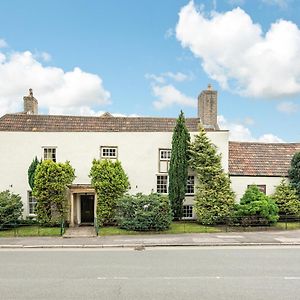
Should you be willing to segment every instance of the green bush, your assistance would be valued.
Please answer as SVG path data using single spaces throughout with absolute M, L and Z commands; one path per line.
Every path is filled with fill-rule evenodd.
M 97 196 L 97 214 L 98 222 L 100 226 L 105 225 L 114 225 L 116 216 L 116 210 L 119 200 L 129 188 L 129 183 L 128 178 L 119 161 L 114 162 L 110 160 L 98 160 L 94 159 L 92 163 L 92 167 L 90 171 L 91 183 L 95 189 Z
M 14 194 L 10 192 L 10 191 L 6 190 L 7 191 L 0 192 L 0 229 L 3 225 L 15 222 L 20 218 L 21 218 L 23 210 L 23 206 L 20 195 Z
M 300 215 L 300 202 L 297 195 L 297 190 L 289 183 L 288 183 L 284 178 L 276 188 L 275 192 L 272 196 L 272 198 L 275 202 L 277 205 L 279 210 L 279 214 L 282 216 L 295 216 L 299 217 Z
M 235 216 L 241 225 L 245 225 L 249 226 L 254 225 L 268 225 L 274 223 L 276 223 L 279 217 L 278 214 L 278 208 L 275 202 L 270 198 L 260 191 L 256 185 L 252 185 L 248 187 L 240 201 L 240 204 L 235 204 Z
M 170 227 L 172 220 L 172 212 L 170 204 L 168 197 L 153 193 L 149 195 L 138 194 L 133 196 L 129 195 L 126 195 L 120 199 L 118 207 L 117 219 L 119 227 L 129 230 L 144 231 L 159 231 L 168 229 Z

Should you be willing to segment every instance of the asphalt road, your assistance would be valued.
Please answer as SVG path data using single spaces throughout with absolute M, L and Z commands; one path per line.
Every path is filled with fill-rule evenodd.
M 13 249 L 0 249 L 0 299 L 131 299 L 243 299 L 300 299 L 300 247 L 296 246 L 290 247 L 228 247 L 148 248 L 143 251 L 128 249 Z

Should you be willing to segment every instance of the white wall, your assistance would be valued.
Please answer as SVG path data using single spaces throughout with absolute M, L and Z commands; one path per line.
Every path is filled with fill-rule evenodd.
M 27 177 L 27 170 L 33 159 L 36 155 L 40 159 L 43 155 L 42 146 L 53 146 L 57 147 L 57 161 L 62 162 L 69 160 L 71 164 L 75 169 L 76 178 L 74 183 L 90 183 L 89 173 L 92 160 L 100 157 L 100 146 L 118 146 L 118 158 L 122 163 L 123 167 L 128 175 L 131 186 L 130 193 L 134 194 L 138 192 L 149 193 L 156 190 L 156 174 L 158 174 L 158 148 L 171 148 L 172 133 L 166 132 L 143 133 L 139 132 L 100 132 L 96 133 L 90 132 L 18 132 L 0 132 L 0 191 L 8 189 L 21 195 L 24 205 L 24 214 L 28 215 L 27 194 L 29 187 Z M 227 172 L 228 168 L 228 131 L 220 132 L 207 132 L 208 136 L 217 147 L 222 155 L 222 162 L 224 170 Z M 191 134 L 193 137 L 196 133 Z
M 244 193 L 247 188 L 247 186 L 252 184 L 261 185 L 266 185 L 266 194 L 269 195 L 273 194 L 275 191 L 276 186 L 280 184 L 282 177 L 268 177 L 248 176 L 231 176 L 230 179 L 231 179 L 232 187 L 233 189 L 236 194 L 236 201 L 239 202 Z

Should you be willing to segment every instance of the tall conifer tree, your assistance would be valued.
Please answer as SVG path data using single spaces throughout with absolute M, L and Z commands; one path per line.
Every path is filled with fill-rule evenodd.
M 183 207 L 183 203 L 185 196 L 187 183 L 188 173 L 188 149 L 189 145 L 190 137 L 189 133 L 185 124 L 185 120 L 184 113 L 181 111 L 176 123 L 176 125 L 173 132 L 172 143 L 171 157 L 169 171 L 169 197 L 173 213 L 174 219 L 179 219 L 182 217 Z
M 290 181 L 292 186 L 296 189 L 299 200 L 300 198 L 300 152 L 296 152 L 298 153 L 295 153 L 291 161 L 291 166 L 289 170 L 289 175 Z
M 234 205 L 234 194 L 230 186 L 230 180 L 228 175 L 223 171 L 221 163 L 221 155 L 217 153 L 217 149 L 216 148 L 207 137 L 204 129 L 200 128 L 199 134 L 195 136 L 195 140 L 191 144 L 189 154 L 189 165 L 196 173 L 197 177 L 197 181 L 195 203 L 195 209 L 198 221 L 203 224 L 212 224 L 223 223 L 232 213 Z

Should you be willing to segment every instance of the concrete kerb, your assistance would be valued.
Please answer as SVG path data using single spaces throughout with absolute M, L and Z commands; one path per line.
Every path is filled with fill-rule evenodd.
M 218 247 L 218 246 L 222 247 L 227 246 L 229 247 L 234 246 L 238 247 L 249 246 L 300 246 L 300 243 L 287 242 L 281 243 L 269 242 L 262 242 L 258 243 L 252 242 L 232 242 L 228 243 L 194 243 L 172 244 L 106 244 L 108 245 L 101 244 L 95 245 L 83 244 L 65 245 L 61 244 L 53 245 L 0 245 L 0 249 L 54 249 L 52 248 L 59 249 L 79 249 L 77 248 L 87 249 L 91 248 L 95 249 L 100 248 L 98 249 L 117 248 L 130 248 L 134 249 L 137 248 L 141 248 L 135 250 L 144 250 L 143 248 L 171 247 Z

